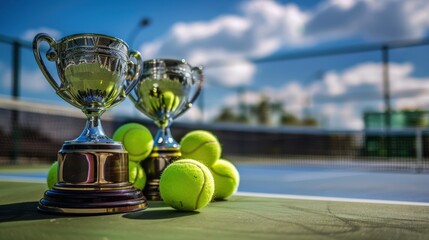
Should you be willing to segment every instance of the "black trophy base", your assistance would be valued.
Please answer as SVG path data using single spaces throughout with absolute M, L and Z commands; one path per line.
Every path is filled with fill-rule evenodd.
M 50 190 L 46 191 L 43 198 L 39 202 L 38 210 L 43 212 L 59 214 L 89 215 L 121 213 L 139 211 L 147 208 L 147 201 L 142 192 L 133 188 L 132 185 L 124 187 L 121 189 L 99 190 L 86 190 L 80 189 L 78 186 L 74 186 L 69 189 L 57 185 Z
M 43 212 L 86 215 L 91 214 L 105 214 L 129 212 L 141 210 L 147 208 L 147 202 L 142 192 L 134 188 L 129 179 L 128 156 L 122 144 L 117 142 L 109 143 L 80 143 L 66 142 L 62 147 L 58 154 L 58 175 L 57 182 L 52 189 L 45 192 L 43 197 L 39 203 L 38 209 Z
M 154 148 L 150 156 L 141 163 L 146 173 L 147 181 L 144 190 L 144 194 L 148 200 L 162 200 L 159 190 L 159 184 L 161 175 L 164 169 L 171 163 L 181 158 L 180 148 L 176 148 L 160 149 Z

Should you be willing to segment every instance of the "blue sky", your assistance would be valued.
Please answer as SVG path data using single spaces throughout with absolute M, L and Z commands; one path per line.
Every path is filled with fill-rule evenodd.
M 145 58 L 167 57 L 184 58 L 194 65 L 204 64 L 207 82 L 204 89 L 203 108 L 197 104 L 179 120 L 210 120 L 224 106 L 237 107 L 241 99 L 250 103 L 258 101 L 262 95 L 283 103 L 286 110 L 299 116 L 309 112 L 322 122 L 324 128 L 358 129 L 363 127 L 362 113 L 367 110 L 381 110 L 383 106 L 381 99 L 381 52 L 374 52 L 270 63 L 256 64 L 250 60 L 288 53 L 405 39 L 418 39 L 427 37 L 429 25 L 429 1 L 372 0 L 272 1 L 268 0 L 242 1 L 221 0 L 215 1 L 125 1 L 112 3 L 108 1 L 32 1 L 16 0 L 2 3 L 0 10 L 0 34 L 31 41 L 37 32 L 46 32 L 57 39 L 75 33 L 90 32 L 106 34 L 121 38 L 132 44 L 131 48 L 139 50 Z M 392 63 L 390 67 L 392 96 L 406 96 L 394 98 L 392 102 L 395 109 L 429 108 L 429 99 L 425 97 L 429 84 L 427 65 L 429 46 L 390 51 Z M 23 98 L 67 106 L 54 92 L 44 79 L 36 65 L 31 50 L 22 49 L 21 91 Z M 0 96 L 10 96 L 10 46 L 0 43 Z M 116 114 L 137 114 L 129 100 L 111 110 Z M 149 17 L 152 23 L 130 39 L 130 35 L 143 17 Z M 217 63 L 226 61 L 235 63 L 219 67 L 212 67 Z M 245 87 L 246 91 L 239 99 L 236 89 Z

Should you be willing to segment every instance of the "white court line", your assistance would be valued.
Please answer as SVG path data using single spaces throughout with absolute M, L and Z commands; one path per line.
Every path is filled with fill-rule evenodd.
M 240 196 L 249 196 L 256 197 L 273 198 L 292 199 L 303 200 L 326 201 L 346 202 L 365 203 L 390 204 L 398 205 L 429 206 L 429 203 L 425 202 L 398 201 L 390 200 L 379 200 L 369 199 L 347 198 L 332 197 L 314 196 L 297 195 L 287 194 L 277 194 L 267 193 L 245 192 L 238 192 L 233 195 Z M 46 180 L 44 178 L 36 177 L 13 177 L 9 176 L 5 177 L 0 175 L 0 181 L 11 182 L 37 183 L 46 183 Z
M 429 206 L 429 203 L 425 202 L 416 202 L 404 201 L 382 200 L 367 199 L 349 198 L 330 197 L 314 196 L 297 195 L 281 194 L 262 193 L 248 192 L 238 192 L 233 195 L 242 196 L 262 197 L 267 198 L 275 198 L 290 199 L 305 200 L 328 201 L 345 202 L 366 203 L 389 204 L 402 205 L 425 206 Z

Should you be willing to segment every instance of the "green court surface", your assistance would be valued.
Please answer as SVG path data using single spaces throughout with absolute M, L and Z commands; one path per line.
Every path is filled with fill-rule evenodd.
M 0 184 L 0 239 L 80 239 L 119 239 L 123 240 L 138 239 L 297 239 L 429 239 L 429 205 L 335 201 L 308 199 L 296 199 L 289 197 L 268 197 L 240 195 L 236 195 L 225 201 L 212 202 L 205 208 L 198 212 L 180 212 L 168 207 L 159 201 L 149 201 L 149 208 L 139 212 L 121 214 L 90 216 L 69 216 L 42 214 L 36 210 L 38 200 L 42 197 L 47 185 L 43 183 L 27 183 L 2 180 Z

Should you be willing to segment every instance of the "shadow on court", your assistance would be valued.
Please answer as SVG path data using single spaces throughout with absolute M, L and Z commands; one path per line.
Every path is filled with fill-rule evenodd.
M 135 212 L 124 214 L 123 217 L 129 219 L 151 220 L 176 218 L 194 215 L 199 213 L 197 212 L 192 212 L 178 211 L 173 209 L 165 204 L 164 202 L 160 201 L 149 201 L 148 204 L 148 209 L 144 211 Z
M 38 204 L 37 200 L 32 202 L 25 202 L 15 203 L 0 205 L 0 223 L 4 222 L 25 221 L 30 220 L 51 219 L 55 219 L 67 217 L 62 215 L 52 215 L 40 212 L 37 209 Z

